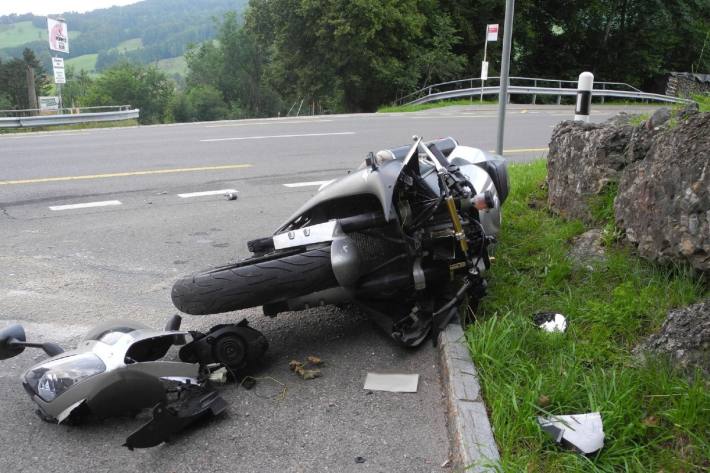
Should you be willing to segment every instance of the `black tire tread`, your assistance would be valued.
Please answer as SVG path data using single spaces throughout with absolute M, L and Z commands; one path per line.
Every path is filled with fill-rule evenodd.
M 261 257 L 251 264 L 249 259 L 235 264 L 196 273 L 182 278 L 173 285 L 171 297 L 176 308 L 188 314 L 201 315 L 221 313 L 285 300 L 338 285 L 331 267 L 330 246 L 289 255 L 274 255 L 272 259 Z

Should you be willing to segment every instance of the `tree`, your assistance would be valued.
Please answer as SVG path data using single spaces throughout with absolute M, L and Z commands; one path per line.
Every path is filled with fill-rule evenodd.
M 26 47 L 23 52 L 22 59 L 16 58 L 4 63 L 0 62 L 0 87 L 1 95 L 5 95 L 5 100 L 10 103 L 12 108 L 19 109 L 23 109 L 32 108 L 29 99 L 27 78 L 29 69 L 33 72 L 34 80 L 34 93 L 41 96 L 46 90 L 49 84 L 46 73 L 32 50 Z
M 87 105 L 87 96 L 93 84 L 93 80 L 87 71 L 82 69 L 77 74 L 72 66 L 67 66 L 65 71 L 66 83 L 62 88 L 62 99 L 66 107 L 75 107 Z
M 271 116 L 277 114 L 281 105 L 280 98 L 267 81 L 265 75 L 269 61 L 269 57 L 265 49 L 256 38 L 239 25 L 236 13 L 228 12 L 219 25 L 219 31 L 216 44 L 212 42 L 205 43 L 198 48 L 190 48 L 186 56 L 189 71 L 186 82 L 188 89 L 207 86 L 217 90 L 222 94 L 224 102 L 235 112 L 249 116 Z M 199 92 L 204 95 L 206 88 Z
M 131 105 L 140 109 L 140 122 L 145 124 L 161 122 L 164 118 L 169 104 L 175 92 L 173 83 L 165 75 L 154 66 L 148 66 L 131 63 L 122 63 L 108 69 L 90 85 L 86 98 L 86 103 L 93 105 Z

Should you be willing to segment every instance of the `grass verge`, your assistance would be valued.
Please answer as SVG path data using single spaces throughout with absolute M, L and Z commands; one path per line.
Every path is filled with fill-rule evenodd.
M 699 105 L 699 110 L 702 112 L 710 112 L 710 93 L 703 94 L 697 94 L 693 96 L 693 100 L 695 100 Z
M 485 100 L 482 102 L 477 98 L 472 99 L 467 99 L 447 100 L 415 105 L 385 106 L 381 107 L 376 111 L 379 113 L 406 112 L 412 112 L 458 105 L 497 105 L 498 101 L 496 100 Z
M 639 340 L 659 328 L 669 308 L 687 305 L 708 294 L 707 288 L 682 269 L 660 268 L 634 257 L 627 249 L 610 246 L 605 260 L 591 266 L 574 264 L 567 256 L 570 239 L 586 230 L 581 222 L 559 220 L 544 209 L 546 165 L 544 160 L 510 167 L 512 191 L 505 205 L 505 220 L 496 261 L 490 275 L 490 295 L 484 299 L 477 322 L 466 330 L 469 346 L 478 369 L 502 459 L 503 472 L 677 472 L 706 471 L 710 464 L 710 390 L 697 374 L 692 380 L 674 371 L 662 360 L 637 361 L 630 352 Z M 594 456 L 586 457 L 560 448 L 540 430 L 535 419 L 536 415 L 581 413 L 600 410 L 606 436 L 604 448 Z M 531 314 L 543 311 L 561 312 L 568 317 L 568 331 L 563 334 L 547 334 L 531 323 Z M 599 216 L 603 218 L 605 203 L 602 198 Z

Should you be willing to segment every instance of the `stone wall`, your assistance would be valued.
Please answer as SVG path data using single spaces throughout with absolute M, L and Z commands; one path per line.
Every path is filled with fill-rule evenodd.
M 706 93 L 710 93 L 710 74 L 679 73 L 675 72 L 670 74 L 666 87 L 665 95 L 668 95 L 685 98 L 692 98 L 692 94 Z
M 611 183 L 618 183 L 618 193 L 614 201 L 615 224 L 625 232 L 627 240 L 636 245 L 641 256 L 654 261 L 687 263 L 702 271 L 710 271 L 710 113 L 702 113 L 689 109 L 673 115 L 666 109 L 660 109 L 648 121 L 632 127 L 628 116 L 619 116 L 603 124 L 589 124 L 567 121 L 558 125 L 553 132 L 548 159 L 548 203 L 553 211 L 566 218 L 579 218 L 588 222 L 593 220 L 591 202 Z

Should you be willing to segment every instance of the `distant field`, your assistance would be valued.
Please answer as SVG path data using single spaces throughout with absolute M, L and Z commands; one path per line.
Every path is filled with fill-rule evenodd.
M 95 72 L 95 68 L 98 54 L 87 54 L 65 60 L 65 65 L 74 67 L 75 71 L 78 72 L 81 70 L 85 70 L 91 73 Z
M 184 55 L 179 57 L 170 58 L 159 60 L 157 64 L 158 68 L 170 76 L 176 74 L 184 76 L 187 72 L 187 67 Z
M 40 40 L 47 40 L 47 30 L 45 29 L 35 27 L 30 20 L 7 25 L 0 25 L 0 49 L 5 48 L 18 46 L 30 42 Z
M 133 38 L 122 42 L 114 49 L 116 49 L 121 52 L 125 52 L 139 49 L 143 47 L 142 40 L 141 38 Z

